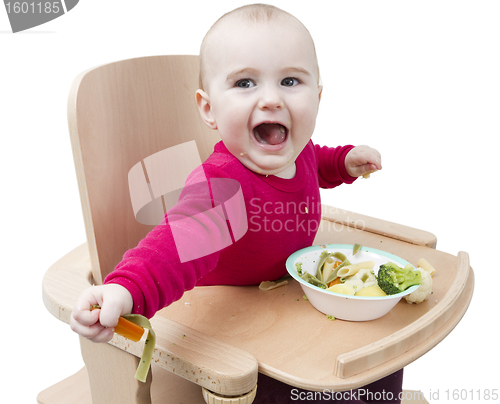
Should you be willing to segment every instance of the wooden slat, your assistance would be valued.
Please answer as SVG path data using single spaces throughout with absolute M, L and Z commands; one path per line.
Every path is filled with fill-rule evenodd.
M 125 60 L 93 68 L 80 74 L 73 83 L 68 100 L 68 117 L 71 141 L 93 271 L 94 280 L 98 285 L 115 268 L 126 250 L 132 248 L 152 229 L 151 225 L 141 224 L 135 218 L 129 194 L 128 173 L 135 165 L 155 154 L 171 147 L 194 140 L 202 162 L 212 153 L 214 144 L 220 139 L 217 131 L 211 130 L 206 126 L 199 115 L 194 97 L 198 84 L 198 56 L 177 56 L 147 57 Z M 185 159 L 190 156 L 178 156 Z
M 413 244 L 425 246 L 432 248 L 436 248 L 437 239 L 436 236 L 429 232 L 403 225 L 379 219 L 353 212 L 333 207 L 326 205 L 322 205 L 322 218 L 330 222 L 339 224 L 392 238 Z M 323 225 L 327 226 L 328 222 Z

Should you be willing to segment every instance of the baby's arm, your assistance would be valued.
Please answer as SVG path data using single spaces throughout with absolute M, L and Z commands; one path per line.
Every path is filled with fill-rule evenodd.
M 345 159 L 345 166 L 347 171 L 351 177 L 358 177 L 381 169 L 381 156 L 378 151 L 368 146 L 357 146 L 350 150 Z
M 129 291 L 121 285 L 113 284 L 109 284 L 99 286 L 91 287 L 83 291 L 75 305 L 70 320 L 71 329 L 80 335 L 94 342 L 108 342 L 113 338 L 114 328 L 117 324 L 120 316 L 131 313 L 133 306 L 133 300 Z M 100 309 L 91 310 L 92 305 L 100 305 Z

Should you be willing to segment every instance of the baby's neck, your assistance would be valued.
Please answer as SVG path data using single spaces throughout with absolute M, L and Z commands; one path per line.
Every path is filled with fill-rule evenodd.
M 296 166 L 295 161 L 293 164 L 288 167 L 284 170 L 274 175 L 276 176 L 285 179 L 289 179 L 294 178 L 294 177 L 296 173 Z

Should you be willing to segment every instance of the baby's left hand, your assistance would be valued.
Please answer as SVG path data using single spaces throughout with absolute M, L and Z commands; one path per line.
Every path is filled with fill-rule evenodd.
M 350 150 L 346 157 L 345 162 L 346 169 L 349 175 L 353 177 L 358 177 L 381 169 L 381 156 L 378 151 L 368 146 L 363 145 L 361 146 L 357 146 Z

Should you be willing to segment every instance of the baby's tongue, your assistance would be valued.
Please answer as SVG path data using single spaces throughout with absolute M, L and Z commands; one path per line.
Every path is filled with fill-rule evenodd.
M 261 124 L 254 129 L 254 133 L 256 138 L 259 142 L 268 144 L 275 145 L 279 144 L 285 141 L 286 135 L 286 129 L 282 125 L 278 124 Z

